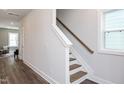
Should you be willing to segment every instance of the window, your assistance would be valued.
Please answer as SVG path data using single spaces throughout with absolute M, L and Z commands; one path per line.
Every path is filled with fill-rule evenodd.
M 18 33 L 9 33 L 9 46 L 12 47 L 18 47 Z
M 102 28 L 102 43 L 104 44 L 101 44 L 103 49 L 106 50 L 115 51 L 119 52 L 117 51 L 123 51 L 124 49 L 124 10 L 109 10 L 111 11 L 106 11 L 102 13 L 103 15 L 102 20 L 103 18 L 102 23 L 103 24 L 102 26 L 103 30 Z

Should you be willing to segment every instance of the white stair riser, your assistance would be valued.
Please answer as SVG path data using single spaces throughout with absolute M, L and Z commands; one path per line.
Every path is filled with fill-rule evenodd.
M 82 65 L 78 63 L 77 60 L 73 60 L 75 61 L 70 61 L 69 65 L 77 64 Z
M 82 67 L 79 67 L 75 69 L 70 71 L 70 73 L 69 71 L 70 75 L 75 74 L 75 73 L 83 70 Z
M 68 56 L 71 58 L 77 58 L 72 54 Z

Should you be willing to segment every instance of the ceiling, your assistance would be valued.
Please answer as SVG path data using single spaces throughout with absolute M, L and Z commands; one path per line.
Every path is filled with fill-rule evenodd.
M 1 27 L 3 28 L 14 27 L 12 28 L 16 27 L 14 28 L 18 27 L 19 23 L 20 20 L 32 10 L 30 9 L 0 9 L 0 29 Z

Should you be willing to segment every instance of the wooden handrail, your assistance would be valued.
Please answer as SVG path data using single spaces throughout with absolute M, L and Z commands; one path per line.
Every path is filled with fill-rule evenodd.
M 64 29 L 65 27 L 67 31 L 68 30 L 71 34 L 72 35 L 79 41 L 81 45 L 82 45 L 92 54 L 95 52 L 92 50 L 84 43 L 71 31 L 62 21 L 57 18 L 56 19 L 63 25 Z

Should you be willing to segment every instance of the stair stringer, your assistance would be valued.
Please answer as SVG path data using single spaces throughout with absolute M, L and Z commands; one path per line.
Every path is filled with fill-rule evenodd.
M 72 53 L 76 58 L 77 62 L 79 62 L 79 64 L 81 64 L 83 69 L 87 72 L 88 76 L 93 75 L 94 72 L 92 68 L 88 65 L 84 59 L 84 57 L 83 59 L 81 55 L 80 57 L 80 54 L 72 47 L 70 47 L 70 50 Z

